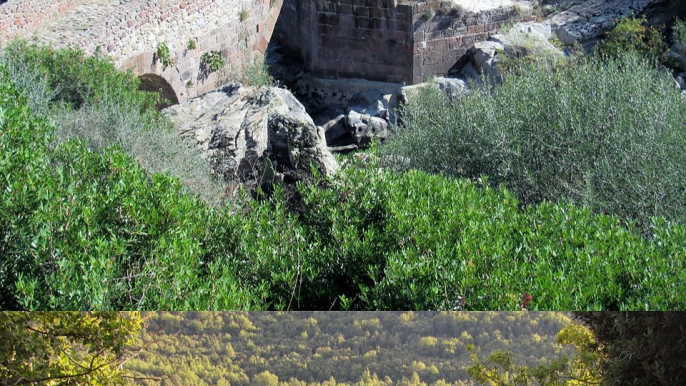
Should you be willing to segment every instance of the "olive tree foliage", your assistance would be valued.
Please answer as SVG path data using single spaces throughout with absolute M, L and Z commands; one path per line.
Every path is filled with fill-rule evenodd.
M 598 344 L 593 348 L 602 360 L 599 365 L 603 374 L 603 385 L 612 386 L 669 386 L 686 384 L 686 314 L 678 312 L 647 313 L 643 312 L 578 312 L 574 315 L 591 330 Z
M 409 100 L 403 111 L 401 123 L 380 151 L 391 166 L 402 169 L 409 168 L 459 177 L 476 178 L 486 174 L 492 184 L 506 184 L 524 204 L 546 201 L 569 201 L 590 207 L 596 211 L 638 221 L 648 235 L 656 217 L 686 223 L 686 170 L 682 166 L 686 161 L 685 103 L 670 77 L 656 70 L 654 64 L 633 51 L 610 58 L 590 57 L 556 70 L 548 66 L 524 66 L 513 76 L 507 76 L 500 85 L 476 87 L 464 95 L 452 99 L 434 88 L 428 87 Z
M 541 364 L 533 368 L 517 363 L 514 352 L 503 350 L 498 350 L 491 353 L 486 360 L 481 359 L 473 346 L 469 347 L 472 363 L 467 369 L 467 373 L 476 381 L 484 385 L 495 386 L 569 386 L 596 385 L 600 384 L 601 374 L 600 365 L 600 354 L 594 350 L 597 345 L 590 331 L 581 324 L 571 323 L 564 327 L 557 335 L 557 343 L 567 345 L 572 345 L 576 351 L 576 356 L 572 358 L 563 357 L 550 362 Z
M 141 350 L 134 348 L 143 324 L 141 314 L 133 312 L 1 312 L 0 318 L 0 385 L 35 385 L 56 386 L 79 385 L 106 385 L 121 384 L 123 380 L 123 364 Z

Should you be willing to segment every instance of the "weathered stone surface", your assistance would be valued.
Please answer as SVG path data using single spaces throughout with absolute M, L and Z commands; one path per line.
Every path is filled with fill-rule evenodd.
M 471 62 L 468 62 L 463 68 L 461 72 L 463 76 L 467 79 L 478 80 L 480 80 L 480 75 L 481 75 Z
M 354 140 L 348 130 L 346 123 L 346 115 L 341 114 L 324 125 L 322 127 L 324 131 L 327 145 L 330 149 L 338 147 L 351 145 L 354 144 Z
M 381 118 L 359 113 L 351 109 L 346 116 L 346 125 L 349 132 L 357 146 L 368 146 L 373 138 L 387 139 L 389 134 L 388 129 L 388 122 Z
M 670 65 L 676 69 L 683 71 L 686 71 L 686 44 L 678 42 L 673 44 L 671 48 L 667 54 L 667 58 Z
M 195 0 L 186 2 L 184 7 L 176 0 L 14 0 L 0 3 L 0 47 L 14 38 L 22 38 L 59 48 L 74 46 L 81 49 L 87 54 L 92 54 L 99 50 L 111 57 L 118 68 L 132 70 L 136 76 L 155 75 L 163 78 L 180 102 L 209 91 L 226 82 L 220 72 L 203 73 L 200 65 L 202 54 L 211 51 L 223 52 L 225 62 L 230 62 L 234 67 L 245 64 L 252 59 L 253 54 L 264 52 L 271 37 L 283 0 L 265 1 L 241 0 L 216 1 L 212 0 Z M 167 45 L 172 66 L 165 66 L 155 59 L 155 53 L 160 43 Z M 242 20 L 237 9 L 247 12 L 247 17 Z M 192 39 L 196 47 L 190 50 L 189 43 Z M 23 20 L 15 25 L 14 20 Z
M 353 96 L 349 103 L 347 110 L 349 111 L 355 111 L 359 113 L 381 118 L 388 120 L 390 114 L 388 105 L 388 101 L 384 98 L 384 94 L 378 90 L 365 90 L 367 91 L 359 92 Z
M 397 83 L 412 84 L 421 83 L 432 77 L 446 75 L 461 55 L 476 41 L 484 40 L 506 22 L 532 20 L 532 1 L 516 0 L 462 0 L 436 1 L 403 1 L 349 0 L 313 1 L 285 0 L 282 14 L 276 26 L 277 34 L 283 37 L 285 44 L 300 52 L 304 60 L 305 67 L 319 77 L 335 79 L 348 78 L 360 78 Z
M 434 78 L 433 82 L 436 87 L 450 96 L 454 98 L 468 91 L 469 87 L 464 79 L 460 78 L 436 77 L 438 78 Z
M 632 15 L 640 15 L 646 8 L 663 0 L 573 0 L 567 10 L 554 15 L 543 22 L 549 25 L 563 43 L 567 45 L 571 45 L 577 42 L 582 43 L 598 38 L 606 31 L 614 27 L 616 20 Z
M 427 82 L 409 86 L 405 86 L 398 90 L 396 99 L 398 106 L 401 106 L 417 95 L 420 89 L 426 87 L 435 87 L 444 92 L 453 98 L 469 91 L 469 86 L 464 78 L 443 77 L 437 77 L 431 82 Z M 474 76 L 478 77 L 478 73 L 474 72 Z
M 289 91 L 283 89 L 260 87 L 242 87 L 238 85 L 229 85 L 189 101 L 163 110 L 175 123 L 181 135 L 195 143 L 204 158 L 210 162 L 217 176 L 226 180 L 251 184 L 262 183 L 266 175 L 271 181 L 280 180 L 290 183 L 307 178 L 310 172 L 310 165 L 314 165 L 322 174 L 329 175 L 337 171 L 338 165 L 326 146 L 324 130 L 315 126 L 305 109 Z
M 556 57 L 563 58 L 564 54 L 560 49 L 550 42 L 553 35 L 550 25 L 539 23 L 520 23 L 503 33 L 503 44 L 505 53 L 509 55 L 532 55 L 540 57 Z
M 527 23 L 518 23 L 509 29 L 491 36 L 487 41 L 477 42 L 468 50 L 469 62 L 461 71 L 468 78 L 477 78 L 481 75 L 496 81 L 502 78 L 497 66 L 503 54 L 513 57 L 527 56 L 564 58 L 564 53 L 549 41 L 552 36 L 551 25 L 529 22 Z
M 505 47 L 501 42 L 493 41 L 476 42 L 469 50 L 469 54 L 471 57 L 471 64 L 479 74 L 491 78 L 499 78 L 500 76 L 499 72 L 495 69 L 496 60 L 496 56 L 499 51 L 504 51 Z

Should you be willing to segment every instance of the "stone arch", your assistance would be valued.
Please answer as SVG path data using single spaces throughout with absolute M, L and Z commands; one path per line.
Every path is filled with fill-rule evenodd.
M 154 92 L 158 92 L 161 97 L 161 101 L 157 104 L 156 108 L 160 110 L 169 106 L 174 105 L 179 103 L 179 99 L 170 83 L 161 76 L 153 73 L 149 73 L 138 76 L 141 82 L 139 88 L 140 90 Z
M 171 105 L 185 102 L 188 98 L 188 91 L 187 86 L 181 81 L 179 71 L 176 67 L 177 63 L 171 66 L 164 66 L 156 59 L 154 51 L 145 51 L 128 58 L 119 67 L 123 69 L 129 70 L 141 80 L 141 84 L 140 88 L 147 91 L 152 91 L 161 93 L 162 97 L 166 97 L 172 103 L 167 103 L 164 107 Z

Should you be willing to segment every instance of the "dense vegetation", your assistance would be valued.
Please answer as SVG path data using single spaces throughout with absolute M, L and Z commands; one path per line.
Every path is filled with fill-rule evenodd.
M 683 360 L 686 349 L 686 337 L 683 331 L 686 315 L 679 312 L 646 313 L 638 312 L 575 312 L 574 317 L 582 324 L 568 324 L 558 335 L 558 343 L 573 345 L 576 351 L 573 358 L 562 358 L 533 367 L 518 361 L 511 350 L 496 350 L 483 359 L 476 352 L 472 353 L 472 363 L 467 369 L 470 376 L 485 385 L 500 386 L 567 386 L 590 385 L 613 386 L 662 386 L 682 384 L 686 373 L 686 364 Z
M 296 201 L 279 188 L 272 196 L 220 204 L 215 183 L 195 171 L 196 155 L 175 138 L 168 121 L 153 110 L 157 99 L 139 90 L 135 76 L 117 71 L 106 57 L 87 57 L 75 50 L 52 50 L 19 43 L 7 48 L 0 62 L 0 270 L 0 309 L 268 309 L 443 310 L 458 307 L 469 309 L 678 309 L 686 307 L 684 201 L 684 103 L 665 77 L 632 53 L 612 59 L 585 59 L 568 72 L 524 67 L 500 85 L 475 91 L 455 102 L 430 89 L 409 104 L 395 139 L 381 147 L 381 157 L 393 160 L 392 168 L 381 168 L 377 161 L 352 163 L 332 179 L 319 178 L 297 187 Z M 156 153 L 167 148 L 170 157 Z
M 0 313 L 0 386 L 32 385 L 57 386 L 82 385 L 122 385 L 124 376 L 123 365 L 137 354 L 135 346 L 141 332 L 143 322 L 139 313 L 132 312 L 124 313 L 105 312 L 97 313 L 59 312 L 9 312 L 5 311 Z
M 686 355 L 686 335 L 683 330 L 686 323 L 686 314 L 679 312 L 643 313 L 614 312 L 604 313 L 584 313 L 576 312 L 575 317 L 588 327 L 597 343 L 595 351 L 599 356 L 599 368 L 603 378 L 602 385 L 632 386 L 636 385 L 651 386 L 682 384 L 686 373 L 686 363 L 682 360 Z
M 185 190 L 215 205 L 220 187 L 212 181 L 209 166 L 198 158 L 196 153 L 178 138 L 169 120 L 158 113 L 154 107 L 160 102 L 158 94 L 138 90 L 140 80 L 131 73 L 118 71 L 104 55 L 86 56 L 80 51 L 72 49 L 54 50 L 17 41 L 6 47 L 0 58 L 0 63 L 5 65 L 9 77 L 27 96 L 29 105 L 36 114 L 49 116 L 55 125 L 53 140 L 61 142 L 76 138 L 81 139 L 89 149 L 99 152 L 111 145 L 117 145 L 150 173 L 165 172 L 181 181 Z
M 617 215 L 626 220 L 635 220 L 647 235 L 652 233 L 653 220 L 658 217 L 686 224 L 686 173 L 682 167 L 686 161 L 686 135 L 683 118 L 686 114 L 686 104 L 670 78 L 656 70 L 654 65 L 633 54 L 626 54 L 617 59 L 588 58 L 559 71 L 537 66 L 528 66 L 491 89 L 477 89 L 455 100 L 432 88 L 427 88 L 407 106 L 402 124 L 383 151 L 393 164 L 458 177 L 476 178 L 485 174 L 493 184 L 505 184 L 525 204 L 566 201 L 589 207 L 597 212 Z
M 468 349 L 472 344 L 483 356 L 498 350 L 508 349 L 514 351 L 517 362 L 533 366 L 573 355 L 571 346 L 556 343 L 556 336 L 570 321 L 568 315 L 556 313 L 485 313 L 443 312 L 401 313 L 397 312 L 347 313 L 318 312 L 314 313 L 171 313 L 164 312 L 148 315 L 147 327 L 141 336 L 142 343 L 153 342 L 141 355 L 127 363 L 126 368 L 136 377 L 162 380 L 131 381 L 131 384 L 171 386 L 195 385 L 270 386 L 370 385 L 383 386 L 461 386 L 473 384 L 466 371 L 471 359 Z
M 686 366 L 683 360 L 686 344 L 683 329 L 686 316 L 677 312 L 643 313 L 631 312 L 573 313 L 578 323 L 571 321 L 568 314 L 554 313 L 387 312 L 241 313 L 187 313 L 75 312 L 3 312 L 0 317 L 0 385 L 30 385 L 63 386 L 87 384 L 96 386 L 117 385 L 183 386 L 188 385 L 249 386 L 464 386 L 468 385 L 517 386 L 643 385 L 654 386 L 681 384 Z

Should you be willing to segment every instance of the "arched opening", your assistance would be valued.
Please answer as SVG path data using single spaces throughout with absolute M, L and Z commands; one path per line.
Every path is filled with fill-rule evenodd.
M 156 106 L 157 110 L 161 110 L 172 105 L 178 104 L 179 102 L 177 95 L 171 85 L 161 76 L 154 74 L 144 74 L 138 77 L 141 81 L 139 88 L 140 90 L 159 93 L 161 97 L 161 101 Z

